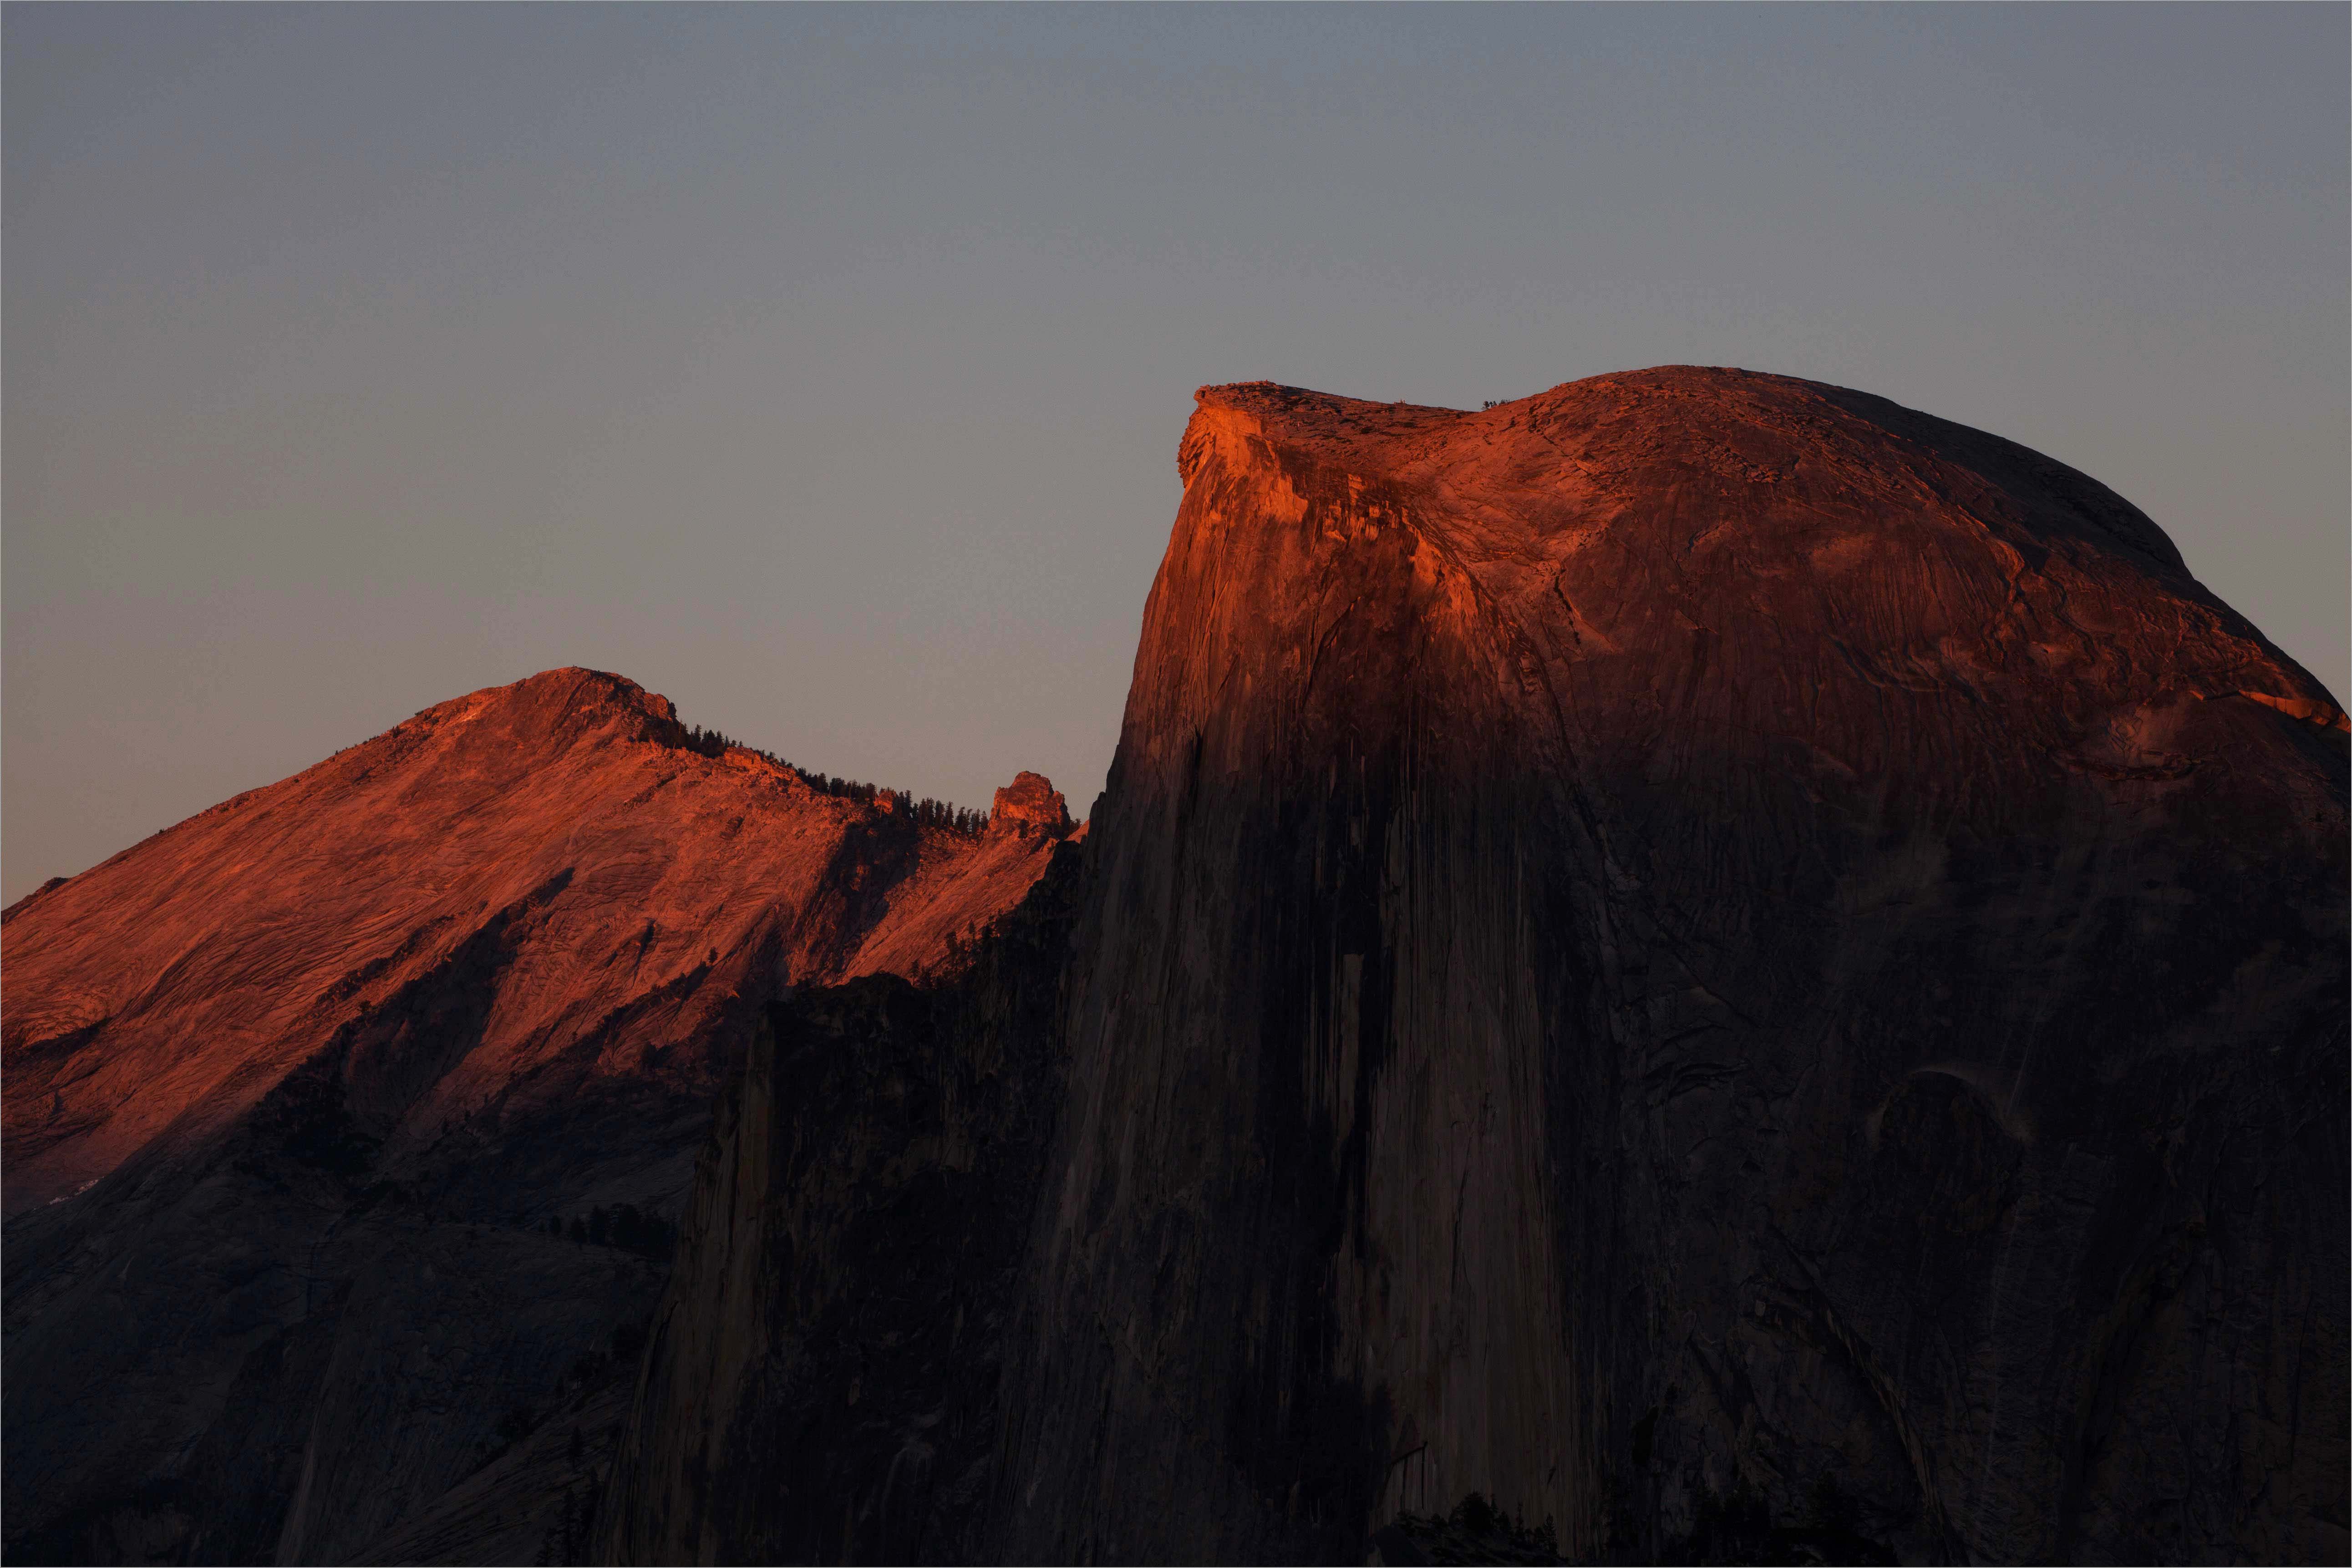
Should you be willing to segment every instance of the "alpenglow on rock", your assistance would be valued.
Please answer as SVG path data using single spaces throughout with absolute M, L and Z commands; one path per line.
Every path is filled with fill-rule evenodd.
M 1205 389 L 1180 453 L 1186 492 L 1148 609 L 1118 752 L 1087 835 L 950 977 L 806 990 L 774 1009 L 706 1161 L 596 1540 L 614 1560 L 1409 1561 L 1465 1551 L 1621 1561 L 2338 1560 L 2346 1551 L 2346 720 L 2329 695 L 2193 581 L 2159 530 L 2095 482 L 2016 446 L 1845 390 L 1737 372 L 1669 369 L 1591 380 L 1477 414 L 1358 402 L 1263 384 Z
M 574 668 L 444 702 L 293 777 L 224 802 L 5 912 L 6 1178 L 5 1553 L 9 1561 L 569 1562 L 584 1550 L 594 1489 L 635 1381 L 639 1351 L 719 1087 L 735 1080 L 759 1018 L 787 984 L 926 970 L 948 957 L 947 939 L 1017 904 L 1050 862 L 1055 837 L 955 831 L 886 792 L 824 786 L 767 756 L 685 730 L 668 701 L 615 676 Z
M 1205 389 L 1179 455 L 1186 491 L 1146 614 L 1117 761 L 1088 825 L 1034 774 L 1000 791 L 987 823 L 822 779 L 680 727 L 668 703 L 614 677 L 568 669 L 457 700 L 19 902 L 5 913 L 5 1553 L 11 1561 L 2342 1561 L 2347 1551 L 2347 721 L 2333 697 L 2195 582 L 2157 527 L 2096 482 L 2017 446 L 1838 387 L 1675 367 L 1594 379 L 1471 415 L 1252 384 Z
M 2193 579 L 2161 531 L 2098 483 L 2013 444 L 1847 390 L 1736 371 L 1671 368 L 1588 380 L 1479 413 L 1365 403 L 1263 384 L 1205 389 L 1181 446 L 1185 494 L 1148 608 L 1118 756 L 1091 829 L 1064 1012 L 1069 1084 L 1010 1369 L 994 1527 L 1004 1561 L 1361 1559 L 1368 1531 L 1480 1495 L 1570 1554 L 1714 1552 L 1737 1562 L 1825 1530 L 1919 1561 L 2341 1560 L 2346 1551 L 2346 719 L 2329 694 Z

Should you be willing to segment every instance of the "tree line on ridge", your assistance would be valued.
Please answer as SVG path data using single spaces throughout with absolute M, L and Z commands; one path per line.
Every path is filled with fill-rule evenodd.
M 978 836 L 987 826 L 990 814 L 928 797 L 803 769 L 764 749 L 751 746 L 719 731 L 695 725 L 682 725 L 671 722 L 675 733 L 666 739 L 675 747 L 716 760 L 732 748 L 750 752 L 792 773 L 816 794 L 870 803 L 886 798 L 896 802 L 898 809 L 908 812 L 919 826 L 935 828 L 968 837 Z

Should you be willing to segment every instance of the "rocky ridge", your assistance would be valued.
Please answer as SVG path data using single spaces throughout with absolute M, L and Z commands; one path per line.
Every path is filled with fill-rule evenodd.
M 601 1464 L 638 1354 L 716 1091 L 735 1078 L 757 1021 L 787 984 L 929 966 L 1022 896 L 1048 862 L 1055 835 L 1026 817 L 977 834 L 919 821 L 898 796 L 829 792 L 772 759 L 687 731 L 667 701 L 613 675 L 568 668 L 442 704 L 295 777 L 222 804 L 10 909 L 5 915 L 6 1510 L 9 1553 L 90 1560 L 529 1559 L 554 1534 L 584 1542 L 587 1476 Z M 553 1444 L 564 1479 L 520 1460 Z M 1059 798 L 1025 774 L 1017 799 Z

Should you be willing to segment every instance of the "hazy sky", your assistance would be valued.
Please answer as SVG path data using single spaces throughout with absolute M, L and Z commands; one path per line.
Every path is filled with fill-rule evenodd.
M 1142 605 L 1179 495 L 1175 451 L 1196 384 L 1265 377 L 1360 396 L 1471 406 L 1601 372 L 1674 362 L 1736 364 L 1850 384 L 2018 439 L 2109 482 L 2171 533 L 2198 574 L 2341 694 L 2347 663 L 2347 9 L 2344 7 L 1303 8 L 61 7 L 7 5 L 1 92 L 2 896 L 9 899 L 457 694 L 573 662 L 624 672 L 707 722 L 810 766 L 978 805 L 1021 766 L 1049 773 L 1085 813 L 1113 749 Z

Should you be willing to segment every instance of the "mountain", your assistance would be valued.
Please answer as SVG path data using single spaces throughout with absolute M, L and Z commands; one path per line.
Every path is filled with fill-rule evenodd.
M 793 984 L 929 970 L 1024 895 L 1072 826 L 1046 781 L 1024 773 L 983 828 L 873 789 L 820 778 L 680 725 L 671 703 L 611 674 L 564 668 L 439 705 L 296 776 L 226 802 L 8 909 L 0 1048 L 6 1076 L 5 1511 L 10 1558 L 339 1562 L 369 1554 L 530 1561 L 565 1530 L 620 1416 L 719 1088 L 735 1080 L 765 1005 Z
M 2160 529 L 2097 482 L 2016 445 L 1845 389 L 1734 371 L 1674 367 L 1583 381 L 1478 413 L 1360 402 L 1261 383 L 1204 389 L 1179 454 L 1186 490 L 1147 610 L 1117 758 L 1084 843 L 950 981 L 804 989 L 773 1008 L 705 1163 L 595 1537 L 612 1559 L 1418 1560 L 1477 1541 L 1532 1561 L 2339 1561 L 2347 1551 L 2347 731 L 2335 699 L 2195 580 Z M 1013 1113 L 1045 1096 L 1050 1129 Z
M 570 669 L 460 700 L 23 900 L 5 913 L 5 1555 L 37 1561 L 1793 1561 L 2340 1560 L 2346 1555 L 2352 1081 L 2347 1083 L 2347 720 L 2332 696 L 2195 581 L 2158 527 L 2098 483 L 2013 444 L 1840 387 L 1675 366 L 1581 382 L 1473 415 L 1254 384 L 1204 389 L 1178 457 L 1186 491 L 1147 611 L 1116 763 L 1085 829 L 1034 774 L 1002 790 L 987 823 L 811 774 L 680 724 L 668 703 L 614 677 Z

